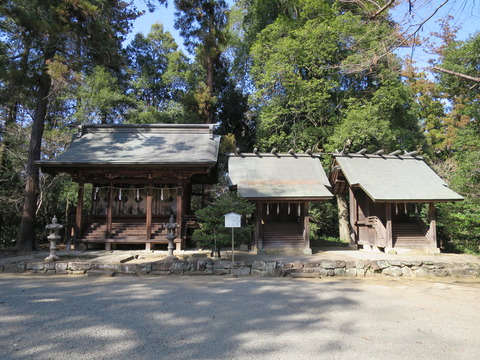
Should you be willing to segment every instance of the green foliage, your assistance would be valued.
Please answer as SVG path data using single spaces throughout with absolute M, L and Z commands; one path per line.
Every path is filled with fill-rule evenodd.
M 452 204 L 451 203 L 441 204 L 437 205 L 437 212 L 438 220 L 437 229 L 439 238 L 443 240 L 443 246 L 447 252 L 463 252 L 476 254 L 480 254 L 480 200 L 467 198 L 465 201 Z
M 329 201 L 310 203 L 309 213 L 310 217 L 310 234 L 311 242 L 316 243 L 322 239 L 327 238 L 339 238 L 338 218 L 338 214 L 336 206 L 336 199 Z
M 197 242 L 200 246 L 214 249 L 215 241 L 217 249 L 225 247 L 231 246 L 231 236 L 232 230 L 229 228 L 225 228 L 225 220 L 224 215 L 233 212 L 242 215 L 243 223 L 241 228 L 235 228 L 235 240 L 238 244 L 243 243 L 250 243 L 252 235 L 253 226 L 245 222 L 247 216 L 251 215 L 255 208 L 253 204 L 250 203 L 245 199 L 232 192 L 227 192 L 220 195 L 208 206 L 203 209 L 197 211 L 196 214 L 200 221 L 200 229 L 196 229 L 193 235 L 193 240 Z

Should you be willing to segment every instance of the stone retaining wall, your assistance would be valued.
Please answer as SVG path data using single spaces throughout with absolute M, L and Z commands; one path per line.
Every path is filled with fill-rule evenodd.
M 253 276 L 274 277 L 287 276 L 295 278 L 320 278 L 333 276 L 340 277 L 355 277 L 378 276 L 401 277 L 480 277 L 480 263 L 449 263 L 429 261 L 370 260 L 345 261 L 341 260 L 319 260 L 289 263 L 280 261 L 235 261 L 234 276 Z M 117 264 L 96 263 L 91 261 L 61 261 L 49 263 L 41 262 L 30 262 L 0 263 L 0 272 L 9 273 L 68 274 L 86 274 L 90 276 L 145 275 L 231 275 L 231 260 L 216 260 L 208 259 L 195 259 L 180 261 L 159 261 L 136 264 L 121 263 Z

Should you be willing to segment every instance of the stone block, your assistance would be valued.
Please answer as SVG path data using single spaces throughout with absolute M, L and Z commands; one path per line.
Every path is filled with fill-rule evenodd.
M 406 277 L 413 277 L 413 273 L 410 267 L 403 267 L 402 269 L 403 275 L 401 276 Z
M 149 274 L 152 270 L 152 263 L 143 263 L 145 264 L 140 264 L 138 265 L 139 271 L 140 274 L 144 275 Z
M 346 268 L 335 268 L 334 271 L 334 276 L 345 277 L 346 275 Z
M 334 261 L 321 261 L 320 264 L 321 267 L 325 269 L 335 269 L 336 267 L 336 262 Z
M 347 269 L 351 269 L 356 268 L 356 261 L 350 260 L 351 261 L 346 261 L 346 267 Z
M 300 270 L 304 268 L 304 264 L 300 261 L 295 261 L 292 265 L 292 267 L 293 269 Z
M 209 259 L 199 259 L 197 262 L 197 270 L 199 271 L 203 271 L 207 268 L 207 264 L 212 264 L 212 261 Z
M 480 263 L 473 263 L 469 262 L 468 264 L 467 262 L 467 267 L 470 269 L 475 269 L 480 270 Z
M 395 266 L 399 267 L 402 266 L 402 262 L 399 260 L 388 260 L 388 262 L 390 265 L 391 266 Z
M 316 268 L 314 267 L 319 267 L 320 265 L 320 261 L 316 260 L 311 260 L 307 261 L 305 265 L 309 267 Z
M 139 268 L 137 265 L 138 264 L 117 264 L 115 268 L 116 272 L 121 273 L 119 274 L 136 275 L 140 273 Z
M 362 269 L 368 267 L 365 265 L 367 265 L 365 261 L 361 260 L 357 260 L 356 262 L 355 260 L 355 267 L 358 269 Z M 369 263 L 368 266 L 370 266 Z
M 47 270 L 55 270 L 55 262 L 45 262 L 44 265 L 44 269 Z
M 37 272 L 42 271 L 45 269 L 43 263 L 26 263 L 25 268 L 25 269 L 33 272 Z
M 427 268 L 420 267 L 415 269 L 414 268 L 413 273 L 414 277 L 429 277 L 429 272 Z
M 445 269 L 447 266 L 448 268 L 447 264 L 440 262 L 435 262 L 434 264 L 434 268 L 437 269 Z
M 348 268 L 345 271 L 345 276 L 350 277 L 356 277 L 357 275 L 357 270 L 354 268 L 350 268 L 346 267 Z
M 346 266 L 346 262 L 342 260 L 336 260 L 335 263 L 335 268 L 345 268 Z
M 382 270 L 389 267 L 390 265 L 387 260 L 373 260 L 371 266 L 372 270 L 377 271 Z
M 68 263 L 64 262 L 58 262 L 60 263 L 55 263 L 55 269 L 57 272 L 61 271 L 65 271 L 65 273 L 68 267 Z
M 170 271 L 171 266 L 173 262 L 171 261 L 165 261 L 161 261 L 152 262 L 151 265 L 151 271 Z
M 25 263 L 8 263 L 6 264 L 5 265 L 4 272 L 13 273 L 20 273 L 25 271 L 26 270 L 26 266 Z
M 395 277 L 399 277 L 403 276 L 403 272 L 401 268 L 399 267 L 393 266 L 385 269 L 383 269 L 382 273 L 387 276 Z
M 357 277 L 365 277 L 367 271 L 366 269 L 362 269 L 358 268 L 357 267 L 356 272 Z
M 420 267 L 422 265 L 422 261 L 411 261 L 410 264 L 411 262 L 411 266 Z
M 185 267 L 186 264 L 183 262 L 173 262 L 171 266 L 170 270 L 172 274 L 179 275 L 183 274 Z
M 221 260 L 217 260 L 219 261 L 214 261 L 213 265 L 213 269 L 231 269 L 232 265 L 232 263 L 231 261 Z
M 265 273 L 261 270 L 256 268 L 252 268 L 251 271 L 251 276 L 257 276 L 255 277 L 264 276 L 263 273 Z
M 430 272 L 433 276 L 438 277 L 445 277 L 449 275 L 448 271 L 445 269 L 432 269 L 434 270 L 430 270 Z
M 91 263 L 81 262 L 69 262 L 68 265 L 68 269 L 72 271 L 82 271 L 84 272 L 91 269 Z

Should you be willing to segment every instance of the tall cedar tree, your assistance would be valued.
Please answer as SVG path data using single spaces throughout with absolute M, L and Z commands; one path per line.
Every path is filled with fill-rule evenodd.
M 124 1 L 116 0 L 83 0 L 73 1 L 51 0 L 4 0 L 0 5 L 0 16 L 11 24 L 10 33 L 3 34 L 7 40 L 12 39 L 19 33 L 26 34 L 22 37 L 30 41 L 21 43 L 22 48 L 30 48 L 29 66 L 31 73 L 34 93 L 34 106 L 26 175 L 25 199 L 21 222 L 18 246 L 21 250 L 31 250 L 35 245 L 34 233 L 39 175 L 39 169 L 35 162 L 40 159 L 41 146 L 45 120 L 51 98 L 52 75 L 49 69 L 59 60 L 73 69 L 85 69 L 94 64 L 102 65 L 118 71 L 122 65 L 121 44 L 130 27 L 130 21 L 140 15 Z
M 179 30 L 181 35 L 184 39 L 184 43 L 188 51 L 192 54 L 196 54 L 198 60 L 204 67 L 206 74 L 206 80 L 205 87 L 198 90 L 197 98 L 203 113 L 205 123 L 212 123 L 214 119 L 215 111 L 214 107 L 216 90 L 214 85 L 215 71 L 215 66 L 219 62 L 223 47 L 226 43 L 227 3 L 223 0 L 175 0 L 176 13 L 175 28 Z

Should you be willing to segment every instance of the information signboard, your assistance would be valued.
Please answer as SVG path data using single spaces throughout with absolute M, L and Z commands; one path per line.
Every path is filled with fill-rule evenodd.
M 225 220 L 225 227 L 228 228 L 240 228 L 241 226 L 241 215 L 233 212 L 230 213 L 225 215 L 224 214 Z

